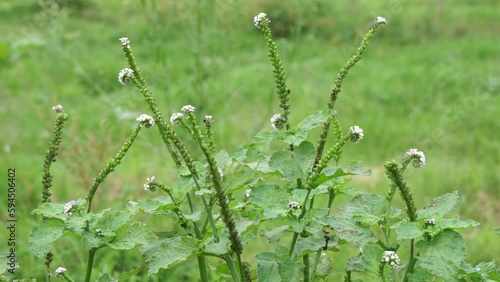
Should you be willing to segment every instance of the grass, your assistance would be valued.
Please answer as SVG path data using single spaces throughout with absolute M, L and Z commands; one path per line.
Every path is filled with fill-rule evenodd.
M 363 58 L 346 79 L 337 107 L 344 130 L 355 123 L 364 129 L 366 138 L 360 145 L 346 148 L 344 161 L 361 160 L 374 171 L 373 177 L 357 179 L 352 183 L 361 189 L 384 193 L 387 183 L 382 170 L 384 161 L 400 158 L 407 149 L 417 147 L 426 153 L 429 165 L 412 173 L 408 180 L 420 207 L 430 204 L 432 198 L 458 189 L 462 200 L 459 211 L 462 216 L 482 222 L 481 226 L 466 234 L 470 261 L 494 260 L 500 251 L 498 237 L 491 229 L 500 225 L 499 184 L 500 155 L 497 142 L 499 97 L 499 29 L 498 2 L 466 0 L 411 3 L 379 0 L 376 4 L 348 1 L 339 3 L 299 1 L 206 1 L 199 3 L 184 1 L 66 1 L 64 6 L 38 6 L 36 0 L 4 1 L 0 5 L 0 22 L 6 32 L 0 40 L 0 86 L 3 100 L 0 109 L 2 115 L 0 148 L 2 152 L 2 171 L 12 166 L 18 168 L 18 259 L 21 263 L 19 277 L 43 278 L 43 262 L 28 253 L 28 234 L 37 221 L 30 213 L 40 202 L 41 168 L 54 117 L 49 108 L 58 103 L 63 104 L 70 116 L 70 126 L 66 129 L 62 150 L 54 169 L 54 201 L 65 202 L 85 195 L 92 179 L 118 149 L 132 127 L 133 118 L 147 110 L 137 90 L 116 82 L 117 72 L 125 66 L 117 38 L 128 35 L 142 71 L 167 117 L 187 103 L 196 106 L 200 114 L 214 114 L 217 146 L 231 152 L 260 130 L 269 128 L 269 119 L 278 109 L 264 41 L 252 24 L 252 17 L 263 10 L 270 15 L 291 90 L 292 122 L 297 122 L 316 109 L 325 107 L 336 73 L 353 52 L 373 18 L 378 15 L 387 16 L 389 24 L 376 35 Z M 145 178 L 153 174 L 174 181 L 175 172 L 155 130 L 141 135 L 121 166 L 106 182 L 96 199 L 96 208 L 125 205 L 127 199 L 146 197 L 141 188 Z M 98 270 L 118 271 L 143 266 L 139 253 L 102 252 L 98 259 Z M 76 265 L 67 265 L 68 269 L 80 267 L 86 256 L 78 256 L 78 243 L 66 241 L 56 254 L 55 266 L 71 259 Z M 172 281 L 182 281 L 184 273 L 197 273 L 194 262 L 161 272 L 156 281 L 167 281 L 165 277 L 173 275 Z M 1 218 L 6 214 L 3 200 Z

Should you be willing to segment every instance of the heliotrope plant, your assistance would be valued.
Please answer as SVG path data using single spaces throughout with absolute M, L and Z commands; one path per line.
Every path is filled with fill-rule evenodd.
M 94 266 L 94 258 L 100 249 L 130 250 L 137 247 L 144 257 L 150 275 L 196 256 L 201 281 L 331 281 L 331 277 L 343 276 L 345 281 L 418 281 L 449 280 L 480 281 L 500 279 L 500 274 L 493 261 L 473 266 L 464 261 L 466 253 L 463 237 L 454 230 L 477 226 L 478 222 L 446 216 L 458 202 L 457 192 L 449 193 L 435 199 L 426 207 L 418 209 L 403 175 L 410 163 L 416 168 L 424 167 L 426 161 L 424 153 L 417 149 L 408 150 L 400 162 L 392 161 L 385 164 L 389 185 L 385 196 L 359 191 L 347 186 L 352 176 L 371 174 L 358 161 L 340 167 L 343 147 L 349 143 L 358 144 L 364 137 L 363 129 L 356 125 L 343 130 L 335 105 L 341 91 L 344 79 L 350 70 L 361 58 L 375 32 L 387 22 L 382 16 L 376 19 L 353 56 L 339 72 L 325 108 L 311 114 L 296 125 L 290 123 L 290 91 L 287 86 L 285 72 L 272 36 L 269 17 L 262 12 L 254 18 L 254 24 L 263 34 L 273 70 L 280 111 L 270 117 L 270 130 L 262 131 L 252 138 L 248 145 L 237 148 L 233 154 L 217 149 L 212 130 L 218 117 L 206 114 L 202 119 L 194 106 L 186 105 L 165 120 L 147 83 L 136 63 L 129 38 L 119 38 L 128 66 L 119 72 L 118 79 L 121 84 L 133 84 L 143 96 L 150 112 L 137 117 L 138 123 L 123 146 L 94 180 L 85 199 L 72 199 L 66 203 L 52 203 L 50 190 L 52 183 L 51 165 L 55 160 L 67 116 L 61 106 L 54 107 L 57 117 L 44 168 L 42 204 L 33 212 L 43 218 L 30 235 L 31 250 L 37 257 L 45 259 L 48 282 L 54 275 L 73 282 L 71 266 L 53 266 L 52 245 L 63 236 L 78 237 L 89 254 L 84 281 L 90 281 L 94 267 L 100 272 L 100 279 L 110 279 L 112 274 L 102 273 L 99 266 Z M 125 208 L 118 210 L 92 210 L 94 196 L 105 179 L 120 163 L 143 128 L 156 129 L 178 170 L 178 177 L 173 185 L 167 185 L 159 170 L 156 176 L 144 176 L 143 188 L 148 194 L 147 199 L 129 200 Z M 133 219 L 139 213 L 154 215 L 162 214 L 174 219 L 179 227 L 163 226 L 164 231 Z M 332 263 L 346 245 L 355 245 L 360 253 L 350 258 L 343 273 L 332 273 Z M 191 153 L 178 133 L 181 129 L 187 131 L 201 150 L 202 156 Z M 340 208 L 339 214 L 332 214 L 336 197 L 341 194 L 351 197 Z M 316 128 L 321 128 L 321 135 L 315 144 L 307 140 L 308 132 Z M 401 210 L 392 203 L 397 190 L 406 206 Z M 264 237 L 272 248 L 261 250 L 255 240 Z M 125 281 L 139 272 L 132 269 L 116 278 Z M 333 144 L 327 145 L 328 134 L 333 134 Z M 244 247 L 253 244 L 252 250 Z

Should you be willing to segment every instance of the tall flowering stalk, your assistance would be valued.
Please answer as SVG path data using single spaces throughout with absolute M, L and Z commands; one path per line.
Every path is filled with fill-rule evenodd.
M 266 40 L 268 49 L 268 55 L 272 63 L 277 92 L 280 102 L 280 106 L 283 110 L 283 114 L 279 116 L 282 120 L 287 130 L 291 127 L 289 122 L 288 117 L 290 113 L 289 96 L 290 92 L 286 85 L 286 77 L 283 65 L 279 56 L 275 42 L 272 39 L 272 35 L 271 30 L 269 26 L 270 20 L 265 13 L 260 13 L 254 17 L 254 24 L 258 29 L 262 30 L 264 36 Z M 271 120 L 274 127 L 275 123 Z
M 378 17 L 374 22 L 372 27 L 365 36 L 362 41 L 356 52 L 346 64 L 339 72 L 335 81 L 333 90 L 332 91 L 327 105 L 329 109 L 334 109 L 336 100 L 342 89 L 342 84 L 350 69 L 360 60 L 372 37 L 379 26 L 387 23 L 385 18 Z M 321 159 L 327 138 L 332 119 L 328 119 L 323 126 L 322 131 L 316 152 L 316 157 L 312 167 L 314 167 L 318 164 Z
M 390 235 L 390 227 L 388 222 L 391 203 L 397 189 L 399 190 L 402 198 L 407 206 L 406 211 L 410 222 L 415 222 L 417 219 L 417 212 L 416 205 L 409 187 L 408 187 L 403 178 L 403 174 L 409 163 L 412 163 L 414 167 L 419 168 L 425 165 L 425 156 L 423 152 L 416 149 L 411 149 L 405 153 L 405 155 L 401 161 L 401 167 L 395 161 L 389 162 L 385 164 L 386 174 L 391 182 L 386 197 L 387 207 L 386 205 L 385 224 L 384 233 L 387 241 Z M 414 239 L 410 239 L 410 255 L 409 262 L 404 281 L 408 280 L 408 274 L 412 273 L 414 267 L 417 260 L 416 259 L 414 253 Z
M 52 186 L 52 181 L 53 177 L 50 171 L 51 165 L 56 161 L 56 157 L 58 154 L 59 147 L 62 139 L 64 125 L 68 118 L 67 114 L 63 112 L 64 110 L 63 106 L 59 105 L 55 105 L 52 109 L 57 113 L 56 120 L 53 130 L 52 138 L 49 143 L 49 147 L 46 153 L 43 169 L 42 184 L 42 203 L 46 203 L 51 202 L 51 194 L 50 189 Z M 53 254 L 50 252 L 48 252 L 45 257 L 45 262 L 47 274 L 47 281 L 51 281 L 52 274 L 51 273 L 51 264 L 53 260 Z
M 229 237 L 231 244 L 231 249 L 236 255 L 242 281 L 248 281 L 249 274 L 247 269 L 243 267 L 241 256 L 243 248 L 239 234 L 236 228 L 236 224 L 233 218 L 228 202 L 227 196 L 223 189 L 222 184 L 223 175 L 222 170 L 218 167 L 213 154 L 214 146 L 211 140 L 205 140 L 198 125 L 194 114 L 195 108 L 190 105 L 185 105 L 182 109 L 186 116 L 187 121 L 186 125 L 194 139 L 196 140 L 203 152 L 208 163 L 209 175 L 212 185 L 215 190 L 215 194 L 222 216 L 222 220 L 229 231 Z M 210 123 L 213 117 L 207 119 L 205 116 L 205 123 L 206 125 Z

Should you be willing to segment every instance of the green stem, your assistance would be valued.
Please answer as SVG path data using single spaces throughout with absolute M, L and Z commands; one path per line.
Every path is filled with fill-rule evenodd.
M 234 282 L 239 282 L 243 281 L 240 276 L 236 267 L 233 259 L 229 253 L 226 253 L 223 258 L 228 266 L 231 273 L 232 279 L 233 277 Z
M 310 280 L 309 273 L 310 269 L 309 264 L 309 254 L 305 254 L 303 257 L 303 265 L 304 263 L 303 275 L 304 279 L 302 280 L 305 282 L 309 282 Z
M 111 161 L 107 165 L 105 168 L 100 171 L 98 176 L 94 180 L 89 190 L 87 197 L 88 203 L 88 207 L 87 212 L 90 212 L 93 198 L 100 184 L 104 181 L 105 177 L 115 169 L 121 162 L 121 161 L 133 143 L 136 138 L 142 127 L 139 124 L 123 146 Z
M 207 268 L 205 257 L 200 255 L 201 256 L 197 256 L 198 264 L 199 267 L 200 277 L 203 282 L 207 282 L 209 281 L 208 277 Z M 199 240 L 203 239 L 203 235 L 202 235 L 198 226 L 196 222 L 193 221 L 193 227 L 195 234 L 196 238 L 200 239 Z M 187 194 L 187 198 L 189 207 L 190 207 L 190 211 L 193 212 L 194 210 L 193 204 L 190 196 L 188 192 Z
M 403 282 L 407 282 L 408 280 L 408 275 L 412 273 L 413 271 L 413 269 L 417 261 L 417 260 L 414 255 L 414 239 L 412 239 L 410 243 L 410 258 L 407 270 L 406 269 L 405 275 L 403 279 Z
M 94 256 L 97 249 L 94 248 L 94 249 L 89 250 L 88 258 L 87 263 L 86 273 L 84 281 L 87 282 L 91 281 L 90 280 L 91 275 L 93 266 Z
M 314 281 L 316 275 L 317 269 L 321 255 L 322 250 L 318 250 L 315 255 L 313 266 L 311 278 L 311 281 Z

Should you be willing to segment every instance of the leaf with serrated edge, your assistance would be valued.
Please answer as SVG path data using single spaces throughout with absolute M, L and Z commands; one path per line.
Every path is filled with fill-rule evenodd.
M 33 254 L 39 258 L 43 258 L 49 252 L 51 248 L 53 243 L 58 239 L 63 236 L 64 228 L 65 226 L 63 220 L 57 219 L 47 218 L 35 226 L 32 231 L 29 239 L 30 245 L 30 249 Z
M 157 240 L 158 237 L 143 223 L 139 222 L 132 222 L 124 225 L 117 230 L 114 240 L 107 245 L 114 249 L 119 249 L 126 250 L 134 248 L 136 246 L 146 245 Z
M 454 279 L 463 260 L 465 258 L 466 252 L 464 241 L 461 235 L 452 230 L 447 229 L 444 230 L 434 237 L 432 241 L 421 241 L 417 242 L 416 246 L 419 250 L 419 253 L 417 266 L 422 268 L 434 275 L 446 279 Z
M 442 218 L 446 214 L 452 210 L 458 203 L 459 196 L 457 191 L 446 194 L 434 199 L 431 205 L 422 209 L 417 212 L 418 219 L 429 219 L 433 218 L 435 219 Z
M 150 244 L 139 247 L 139 249 L 145 258 L 145 260 L 149 268 L 148 273 L 149 275 L 157 273 L 159 269 L 166 269 L 174 264 L 185 260 L 195 253 L 198 247 L 196 239 L 190 236 L 180 236 L 176 237 L 163 239 Z

